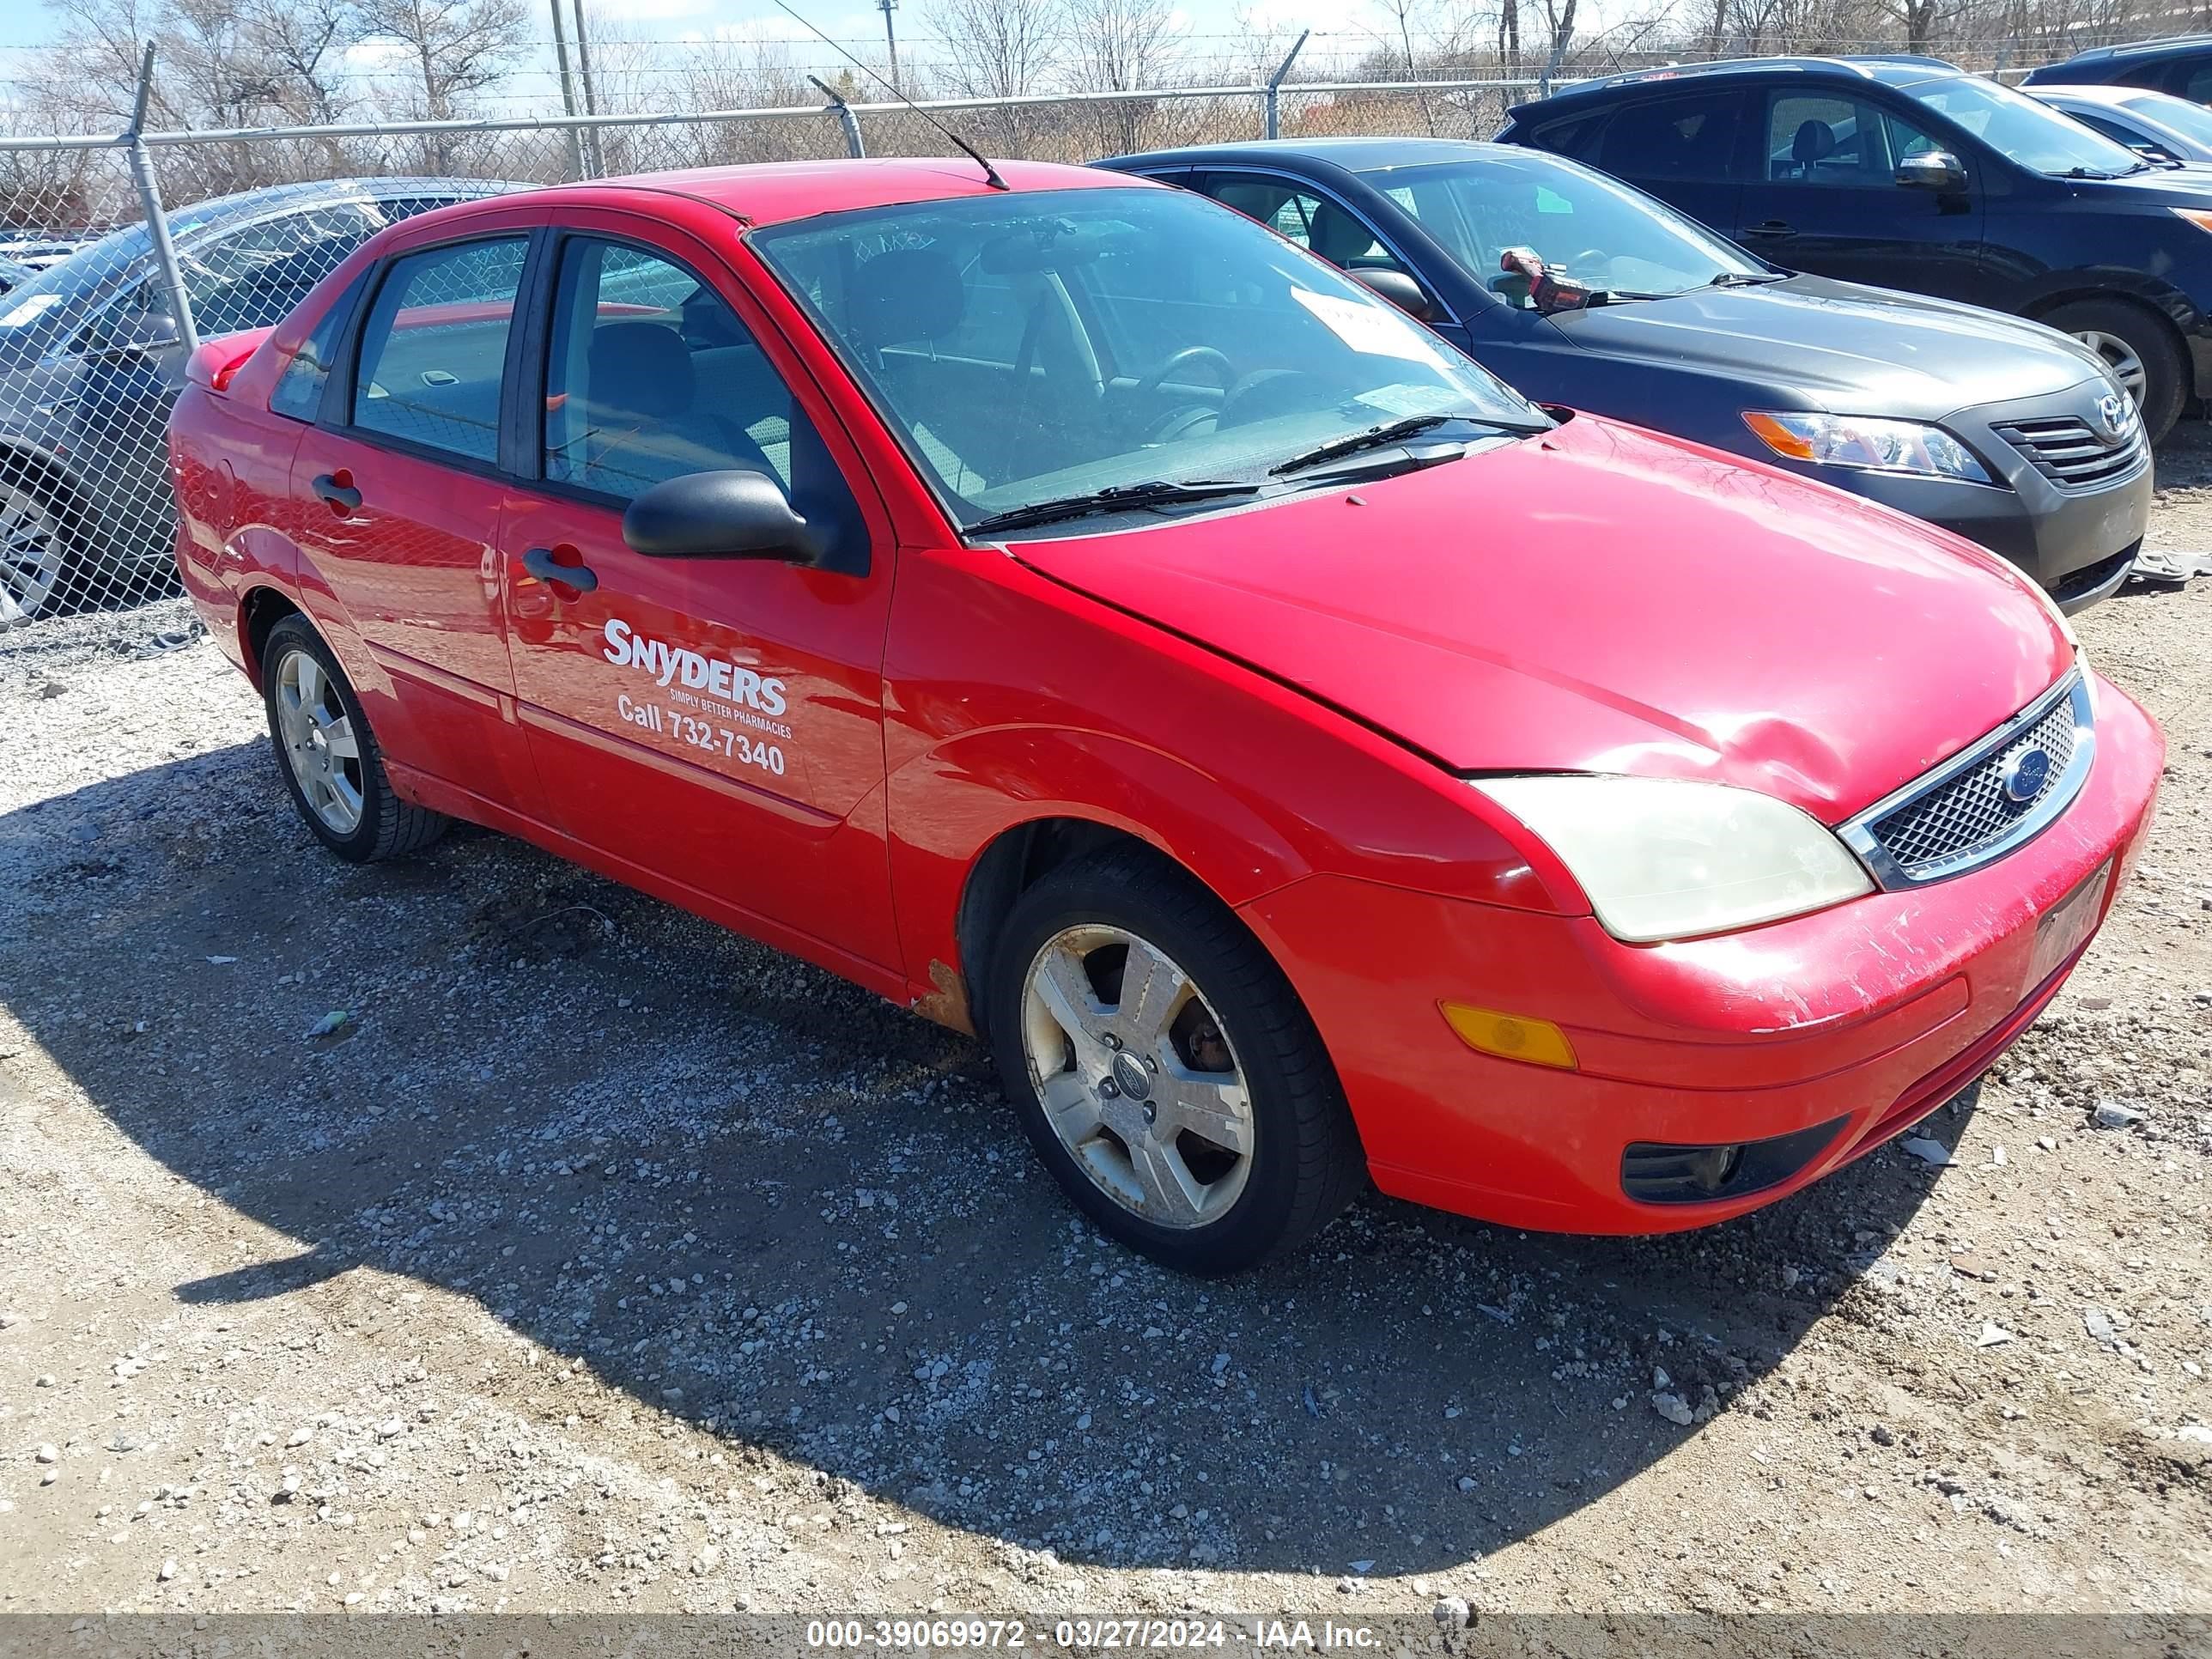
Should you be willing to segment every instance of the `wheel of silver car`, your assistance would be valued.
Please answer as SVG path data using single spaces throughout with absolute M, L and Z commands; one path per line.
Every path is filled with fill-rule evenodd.
M 2144 363 L 2134 348 L 2124 337 L 2092 328 L 2075 332 L 2072 337 L 2100 355 L 2121 386 L 2139 405 L 2145 394 L 2147 377 Z
M 304 616 L 294 613 L 276 622 L 261 651 L 262 683 L 271 740 L 282 775 L 304 823 L 325 848 L 347 860 L 363 863 L 418 849 L 437 840 L 450 823 L 444 816 L 400 798 L 386 773 L 377 738 L 331 648 Z
M 352 835 L 361 823 L 364 798 L 362 749 L 349 714 L 339 699 L 336 682 L 307 649 L 294 647 L 283 652 L 276 662 L 275 704 L 282 756 L 310 810 L 331 833 L 342 837 Z
M 1301 1001 L 1272 957 L 1233 912 L 1187 873 L 1150 849 L 1130 845 L 1073 860 L 1050 870 L 1017 897 L 1000 929 L 979 1011 L 1006 1091 L 1038 1156 L 1076 1206 L 1104 1231 L 1171 1267 L 1200 1274 L 1233 1272 L 1312 1236 L 1341 1208 L 1365 1179 L 1365 1162 L 1330 1060 Z
M 58 515 L 42 499 L 21 486 L 0 483 L 0 629 L 31 622 L 52 609 L 62 593 L 69 551 Z
M 1156 945 L 1121 927 L 1087 924 L 1061 930 L 1038 949 L 1027 970 L 1021 1036 L 1029 1076 L 1052 1130 L 1085 1176 L 1115 1202 L 1162 1227 L 1198 1227 L 1225 1212 L 1245 1188 L 1256 1135 L 1245 1074 L 1213 1012 L 1191 975 Z

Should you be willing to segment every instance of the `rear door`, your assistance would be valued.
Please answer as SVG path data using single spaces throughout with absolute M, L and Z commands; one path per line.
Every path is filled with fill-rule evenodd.
M 457 240 L 408 242 L 380 264 L 324 394 L 319 422 L 303 439 L 293 464 L 308 604 L 334 635 L 392 764 L 417 769 L 498 806 L 535 813 L 539 791 L 516 722 L 498 556 L 501 397 L 531 234 L 526 224 Z
M 1908 155 L 1953 148 L 1887 97 L 1847 89 L 1782 87 L 1759 94 L 1752 177 L 1741 191 L 1734 234 L 1746 247 L 1784 266 L 1840 279 L 1984 303 L 1991 283 L 1984 262 L 1984 186 L 1975 157 L 1960 155 L 1969 172 L 1966 191 L 1948 194 L 1897 184 L 1896 167 Z
M 1646 191 L 1726 235 L 1735 222 L 1745 111 L 1752 95 L 1738 88 L 1687 88 L 1624 103 L 1599 120 L 1585 117 L 1555 123 L 1536 131 L 1538 145 L 1594 165 Z
M 878 498 L 822 396 L 720 257 L 669 226 L 614 210 L 570 212 L 548 246 L 541 349 L 523 368 L 528 439 L 500 531 L 519 705 L 556 825 L 668 896 L 820 959 L 896 964 L 883 811 L 882 653 L 892 581 L 891 535 Z M 690 473 L 742 468 L 766 472 L 833 545 L 832 568 L 737 558 L 649 559 L 630 550 L 621 531 L 626 506 L 654 484 Z

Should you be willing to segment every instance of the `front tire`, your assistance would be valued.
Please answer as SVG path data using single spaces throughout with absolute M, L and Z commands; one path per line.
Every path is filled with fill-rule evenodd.
M 1311 1238 L 1364 1183 L 1365 1163 L 1331 1063 L 1305 1011 L 1278 966 L 1231 913 L 1195 881 L 1150 853 L 1127 848 L 1080 860 L 1053 871 L 1018 898 L 999 939 L 989 983 L 989 1021 L 1003 1083 L 1036 1153 L 1078 1207 L 1109 1234 L 1169 1267 L 1200 1275 L 1231 1273 Z
M 451 823 L 444 816 L 401 799 L 392 788 L 375 737 L 328 644 L 297 614 L 283 618 L 271 628 L 262 656 L 262 682 L 272 745 L 279 770 L 304 823 L 326 848 L 347 861 L 366 863 L 417 851 L 436 842 Z
M 66 602 L 75 585 L 76 562 L 63 512 L 43 495 L 21 480 L 0 478 L 0 629 L 24 624 L 51 614 Z
M 2149 443 L 2161 443 L 2179 419 L 2187 394 L 2184 355 L 2164 324 L 2145 308 L 2121 301 L 2088 299 L 2059 307 L 2039 319 L 2046 325 L 2070 336 L 2096 352 L 2137 404 Z

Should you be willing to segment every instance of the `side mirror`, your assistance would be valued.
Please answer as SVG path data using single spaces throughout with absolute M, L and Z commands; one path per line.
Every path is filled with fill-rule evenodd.
M 1954 193 L 1965 191 L 1967 182 L 1965 169 L 1956 156 L 1944 151 L 1929 151 L 1908 156 L 1898 164 L 1894 182 L 1901 187 L 1928 190 L 1942 193 Z
M 655 484 L 635 498 L 624 513 L 622 527 L 624 543 L 641 556 L 688 559 L 756 559 L 812 564 L 821 557 L 822 544 L 814 529 L 794 510 L 776 480 L 752 468 L 691 473 Z
M 1400 270 L 1383 269 L 1352 270 L 1347 273 L 1371 291 L 1416 319 L 1426 323 L 1434 314 L 1435 307 L 1416 279 Z
M 164 312 L 148 311 L 131 313 L 101 331 L 94 344 L 82 355 L 94 357 L 112 359 L 133 357 L 155 358 L 181 345 L 181 332 L 174 318 Z

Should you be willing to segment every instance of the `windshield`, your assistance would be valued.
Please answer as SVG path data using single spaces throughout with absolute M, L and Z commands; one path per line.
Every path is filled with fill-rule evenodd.
M 2212 111 L 2187 99 L 2154 93 L 2122 99 L 2122 107 L 2138 112 L 2201 146 L 2212 149 Z
M 1649 196 L 1571 163 L 1532 155 L 1436 164 L 1368 176 L 1466 266 L 1510 303 L 1526 308 L 1530 304 L 1528 278 L 1500 271 L 1500 257 L 1511 247 L 1532 248 L 1553 271 L 1617 294 L 1664 296 L 1709 286 L 1720 277 L 1767 276 L 1766 266 Z
M 142 225 L 118 231 L 38 273 L 0 299 L 0 360 L 11 368 L 21 367 L 42 356 L 82 320 L 90 307 L 121 284 L 148 258 L 151 245 Z
M 1266 478 L 1270 467 L 1318 445 L 1408 416 L 1449 412 L 1519 425 L 1547 423 L 1541 414 L 1453 348 L 1352 281 L 1236 212 L 1182 191 L 1138 187 L 1012 193 L 825 216 L 752 232 L 750 244 L 808 308 L 963 526 L 1010 510 L 1082 493 L 1152 482 Z
M 2129 149 L 2100 135 L 2059 111 L 2015 90 L 1970 76 L 1924 82 L 1907 88 L 1921 104 L 1951 120 L 2011 161 L 2029 170 L 2055 176 L 2117 176 L 2141 169 L 2144 164 Z

